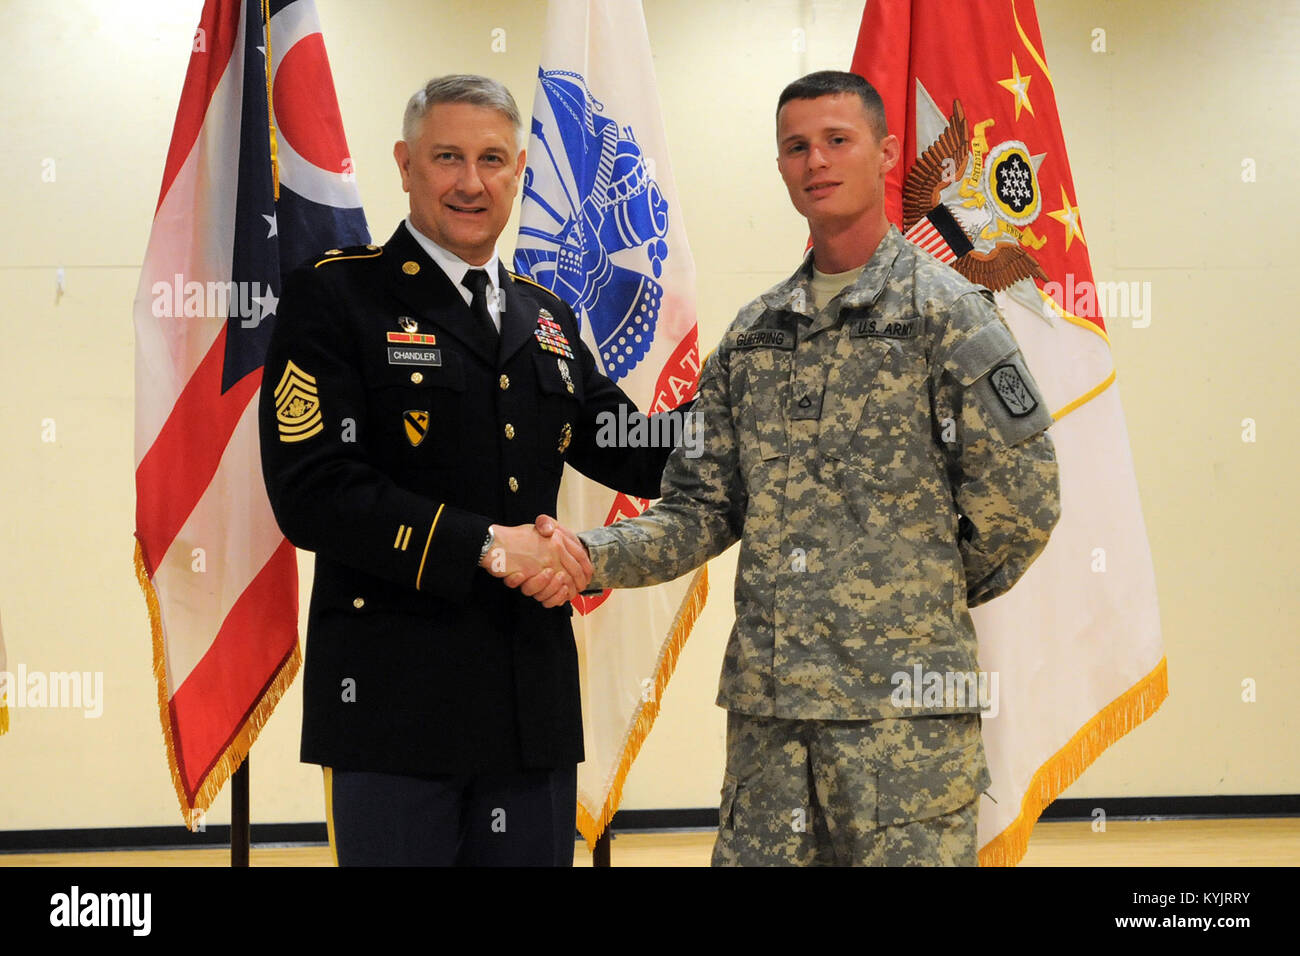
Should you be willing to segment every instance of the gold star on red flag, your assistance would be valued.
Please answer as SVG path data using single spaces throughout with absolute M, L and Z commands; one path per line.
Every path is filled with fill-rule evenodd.
M 1015 108 L 1014 119 L 1019 120 L 1022 108 L 1027 109 L 1031 116 L 1034 115 L 1034 109 L 1028 97 L 1028 87 L 1032 77 L 1028 75 L 1023 75 L 1019 72 L 1017 60 L 1013 52 L 1012 57 L 1012 77 L 998 81 L 998 85 L 1003 87 L 1013 94 Z
M 1065 244 L 1068 251 L 1073 238 L 1077 236 L 1081 243 L 1086 246 L 1086 241 L 1083 235 L 1080 222 L 1078 206 L 1072 206 L 1062 185 L 1061 188 L 1061 197 L 1062 209 L 1047 213 L 1050 217 L 1062 223 L 1066 228 Z

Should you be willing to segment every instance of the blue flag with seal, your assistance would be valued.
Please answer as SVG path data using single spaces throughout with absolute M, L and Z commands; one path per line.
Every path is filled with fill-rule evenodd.
M 583 76 L 569 71 L 540 69 L 539 98 L 532 124 L 529 168 L 525 175 L 524 200 L 532 214 L 521 228 L 515 266 L 557 293 L 572 305 L 585 324 L 589 323 L 605 374 L 616 381 L 628 375 L 651 351 L 663 296 L 662 276 L 669 249 L 666 239 L 672 214 L 630 125 L 624 126 L 604 113 L 605 105 L 590 92 Z
M 673 409 L 692 397 L 700 368 L 694 298 L 694 266 L 671 173 L 642 4 L 625 0 L 551 0 L 535 99 L 514 268 L 554 291 L 574 308 L 585 340 L 604 370 L 647 414 Z M 707 568 L 663 586 L 575 598 L 586 755 L 578 774 L 578 828 L 592 845 L 617 810 L 626 775 L 658 712 L 658 704 L 682 646 L 707 596 Z M 561 487 L 558 518 L 562 524 L 579 531 L 639 514 L 649 502 L 614 493 L 568 469 Z

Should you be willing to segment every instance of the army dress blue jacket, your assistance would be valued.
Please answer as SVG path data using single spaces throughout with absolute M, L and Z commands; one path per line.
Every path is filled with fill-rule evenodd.
M 274 514 L 289 541 L 316 554 L 307 633 L 301 758 L 328 767 L 419 776 L 561 767 L 583 760 L 578 668 L 569 604 L 549 610 L 477 567 L 488 526 L 531 523 L 539 513 L 554 514 L 565 461 L 590 478 L 633 496 L 656 498 L 669 448 L 598 448 L 597 416 L 633 402 L 598 370 L 570 308 L 552 292 L 500 269 L 503 298 L 500 339 L 474 315 L 450 280 L 401 224 L 387 244 L 332 251 L 287 278 L 266 360 L 259 412 L 264 476 Z

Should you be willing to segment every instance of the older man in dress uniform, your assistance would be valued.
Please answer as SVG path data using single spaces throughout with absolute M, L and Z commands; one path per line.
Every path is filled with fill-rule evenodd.
M 308 628 L 301 759 L 324 766 L 332 842 L 341 864 L 571 864 L 573 851 L 576 765 L 583 757 L 577 657 L 567 600 L 591 571 L 584 553 L 572 540 L 541 538 L 531 526 L 536 515 L 554 512 L 564 462 L 614 489 L 655 498 L 668 449 L 598 448 L 596 416 L 634 405 L 597 367 L 570 308 L 550 291 L 504 269 L 496 249 L 525 165 L 519 112 L 507 89 L 486 77 L 453 76 L 435 79 L 411 98 L 394 152 L 411 212 L 385 245 L 330 250 L 287 279 L 266 363 L 260 410 L 263 467 L 272 507 L 288 539 L 317 554 Z M 495 577 L 515 571 L 534 575 L 543 605 L 509 589 Z

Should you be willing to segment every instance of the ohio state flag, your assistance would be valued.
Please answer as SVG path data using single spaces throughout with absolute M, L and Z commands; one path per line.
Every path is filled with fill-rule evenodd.
M 981 667 L 998 675 L 999 701 L 984 718 L 983 732 L 993 783 L 980 805 L 981 864 L 1013 864 L 1023 858 L 1030 832 L 1042 809 L 1075 780 L 1102 750 L 1155 711 L 1168 693 L 1153 571 L 1114 368 L 1057 111 L 1054 92 L 1032 0 L 983 0 L 974 4 L 935 0 L 867 0 L 852 67 L 883 95 L 889 129 L 901 140 L 903 160 L 888 176 L 887 212 L 908 238 L 973 281 L 992 289 L 1056 420 L 1051 430 L 1060 469 L 1062 514 L 1044 552 L 1009 593 L 972 612 L 979 636 Z
M 647 414 L 673 409 L 693 395 L 699 369 L 694 293 L 695 272 L 669 163 L 645 21 L 640 2 L 628 0 L 551 0 L 534 104 L 515 268 L 552 290 L 572 306 L 586 342 L 606 373 Z M 578 827 L 591 845 L 616 812 L 627 773 L 658 712 L 661 695 L 707 594 L 707 567 L 690 577 L 651 588 L 612 591 L 575 599 L 574 629 L 579 650 L 586 759 L 578 768 Z M 566 468 L 556 517 L 569 529 L 582 530 L 640 514 L 649 502 L 617 494 Z M 633 434 L 611 422 L 611 434 L 633 439 Z
M 368 241 L 313 0 L 207 0 L 196 32 L 135 304 L 136 571 L 150 614 L 158 701 L 173 782 L 185 819 L 191 827 L 244 757 L 299 667 L 296 550 L 281 534 L 267 500 L 260 464 L 257 411 L 263 364 L 284 273 L 326 248 Z

